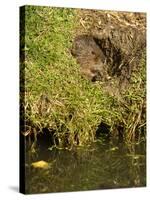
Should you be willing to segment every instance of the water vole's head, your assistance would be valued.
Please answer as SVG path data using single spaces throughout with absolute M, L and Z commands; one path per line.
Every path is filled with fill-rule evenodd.
M 108 74 L 108 67 L 105 61 L 106 61 L 106 57 L 104 56 L 103 52 L 92 36 L 86 35 L 80 35 L 82 36 L 77 36 L 74 41 L 72 50 L 72 54 L 77 60 L 77 61 L 80 65 L 81 69 L 81 73 L 83 77 L 92 81 L 92 82 L 99 81 L 105 81 L 111 78 L 110 77 Z
M 82 67 L 81 68 L 81 74 L 87 79 L 91 80 L 92 82 L 99 81 L 106 81 L 110 79 L 111 79 L 111 78 L 107 72 L 106 66 L 104 64 L 102 65 L 92 64 L 94 65 L 89 65 Z

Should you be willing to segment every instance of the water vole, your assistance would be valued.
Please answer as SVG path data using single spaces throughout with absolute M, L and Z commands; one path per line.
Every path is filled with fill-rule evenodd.
M 82 36 L 77 36 L 74 40 L 72 50 L 71 49 L 72 55 L 78 60 L 76 61 L 80 64 L 81 70 L 81 74 L 88 79 L 92 81 L 103 81 L 109 79 L 110 79 L 110 77 L 107 72 L 108 66 L 107 66 L 105 57 L 102 51 L 98 45 L 93 37 L 88 35 L 80 35 Z

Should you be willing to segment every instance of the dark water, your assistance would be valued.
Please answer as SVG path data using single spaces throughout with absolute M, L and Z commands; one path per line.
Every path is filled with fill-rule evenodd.
M 103 144 L 98 141 L 91 146 L 87 148 L 83 148 L 75 149 L 71 151 L 65 150 L 40 150 L 40 152 L 34 155 L 27 151 L 26 168 L 26 193 L 34 193 L 57 192 L 74 191 L 89 190 L 104 189 L 108 188 L 141 187 L 146 185 L 146 163 L 145 142 L 137 145 L 135 144 L 128 146 L 122 143 L 116 144 L 111 142 Z M 49 169 L 36 169 L 31 166 L 31 162 L 43 160 L 49 163 Z

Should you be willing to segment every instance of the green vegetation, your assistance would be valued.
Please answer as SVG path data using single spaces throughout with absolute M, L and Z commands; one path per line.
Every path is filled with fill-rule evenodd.
M 21 99 L 25 97 L 25 101 L 21 101 L 25 110 L 25 128 L 24 135 L 28 135 L 33 134 L 34 130 L 38 134 L 44 128 L 51 130 L 55 130 L 54 136 L 59 140 L 58 147 L 63 147 L 67 136 L 67 145 L 70 149 L 74 145 L 86 145 L 95 140 L 96 129 L 102 121 L 110 126 L 112 134 L 116 131 L 116 125 L 122 124 L 124 131 L 124 137 L 127 142 L 135 140 L 137 131 L 140 133 L 140 139 L 141 139 L 143 132 L 141 128 L 145 126 L 145 117 L 142 113 L 145 102 L 145 59 L 141 64 L 141 70 L 139 70 L 133 74 L 132 83 L 128 91 L 123 96 L 121 100 L 108 94 L 104 91 L 99 83 L 93 83 L 81 77 L 79 67 L 70 52 L 73 39 L 76 31 L 76 27 L 80 26 L 78 18 L 78 11 L 74 9 L 53 8 L 45 7 L 25 6 L 25 46 L 24 43 L 23 34 L 21 34 L 21 53 L 25 52 L 25 61 L 21 63 L 21 69 L 24 68 L 24 73 L 21 72 L 21 80 L 25 74 L 25 91 L 21 95 Z
M 144 54 L 137 72 L 136 70 L 132 75 L 131 83 L 129 89 L 124 96 L 125 99 L 128 106 L 128 108 L 126 111 L 126 124 L 125 129 L 126 139 L 128 142 L 137 140 L 138 138 L 138 141 L 145 139 L 146 135 L 145 136 L 146 132 L 146 65 L 145 61 L 146 61 L 145 55 Z

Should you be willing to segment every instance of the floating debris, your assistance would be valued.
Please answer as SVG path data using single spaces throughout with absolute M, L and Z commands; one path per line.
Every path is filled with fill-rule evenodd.
M 41 161 L 34 162 L 30 165 L 34 168 L 38 168 L 45 169 L 49 168 L 49 164 L 45 161 L 41 160 Z

